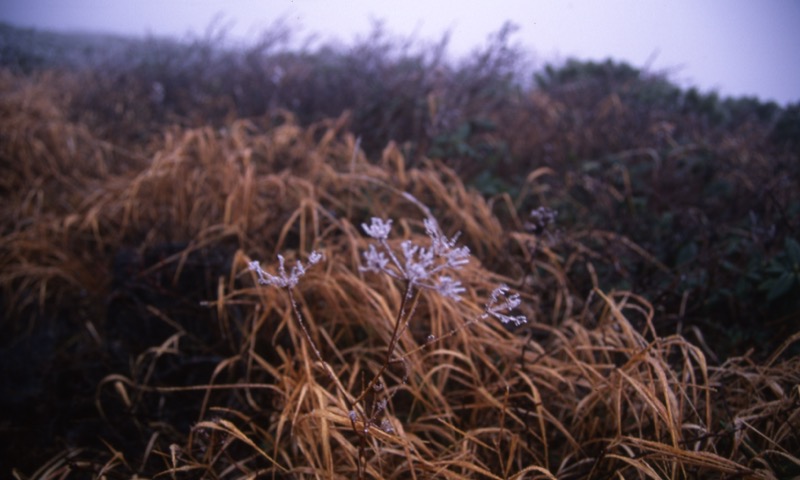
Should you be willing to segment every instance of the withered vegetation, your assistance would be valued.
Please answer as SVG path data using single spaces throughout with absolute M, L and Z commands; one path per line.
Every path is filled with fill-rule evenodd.
M 791 283 L 779 291 L 780 272 L 749 265 L 744 243 L 778 263 L 795 259 L 797 158 L 790 141 L 771 141 L 776 132 L 748 119 L 735 128 L 702 126 L 708 117 L 648 117 L 642 126 L 631 121 L 644 114 L 614 91 L 595 103 L 590 94 L 542 87 L 487 112 L 497 130 L 456 138 L 431 130 L 412 145 L 386 139 L 379 149 L 360 145 L 356 111 L 311 122 L 282 107 L 246 118 L 232 114 L 217 122 L 163 120 L 139 126 L 144 138 L 114 137 L 115 128 L 137 120 L 121 111 L 121 122 L 97 131 L 83 101 L 93 87 L 81 73 L 51 70 L 23 73 L 0 72 L 0 181 L 3 401 L 1 471 L 20 479 L 95 478 L 347 478 L 561 478 L 787 478 L 800 473 L 800 362 L 796 304 L 785 297 L 800 287 Z M 359 226 L 373 217 L 395 219 L 391 241 L 425 241 L 423 204 L 437 218 L 444 233 L 470 248 L 472 258 L 458 276 L 464 287 L 460 303 L 422 291 L 414 317 L 394 349 L 399 358 L 384 374 L 392 394 L 384 413 L 390 429 L 367 424 L 363 438 L 355 433 L 343 391 L 356 396 L 382 366 L 404 291 L 398 281 L 363 271 L 362 253 L 371 242 Z M 325 257 L 293 289 L 309 334 L 334 377 L 318 361 L 284 291 L 259 286 L 247 263 L 283 255 L 293 264 L 315 250 Z M 488 318 L 472 321 L 500 282 L 520 293 L 527 323 L 517 327 Z M 718 336 L 725 316 L 746 312 L 765 332 L 761 340 L 735 342 Z M 736 223 L 749 205 L 730 201 L 730 217 L 712 217 L 726 206 L 705 189 L 711 180 L 722 195 L 752 195 L 752 231 Z M 481 146 L 504 143 L 509 159 L 495 164 L 488 181 L 475 162 Z M 731 276 L 763 274 L 749 300 L 741 297 Z M 559 211 L 555 221 L 527 216 L 538 205 Z M 653 143 L 653 148 L 625 143 L 625 133 Z M 748 326 L 736 319 L 731 326 L 749 336 Z M 496 194 L 491 178 L 509 183 Z M 426 101 L 435 116 L 435 91 Z M 769 233 L 763 218 L 777 219 Z

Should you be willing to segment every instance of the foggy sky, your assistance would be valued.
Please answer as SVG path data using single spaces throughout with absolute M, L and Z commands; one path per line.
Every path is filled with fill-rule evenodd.
M 800 2 L 792 0 L 601 0 L 510 0 L 449 2 L 433 0 L 376 1 L 364 0 L 57 0 L 0 0 L 0 20 L 15 25 L 67 31 L 91 31 L 143 35 L 202 36 L 215 19 L 234 38 L 250 41 L 280 18 L 301 37 L 314 33 L 325 39 L 336 38 L 345 44 L 369 32 L 374 20 L 383 20 L 389 34 L 432 41 L 440 39 L 445 31 L 451 32 L 449 52 L 458 58 L 483 44 L 490 33 L 498 30 L 507 19 L 521 27 L 512 38 L 532 54 L 533 67 L 572 57 L 590 61 L 611 58 L 656 71 L 670 71 L 670 78 L 681 86 L 695 85 L 703 91 L 717 90 L 721 95 L 754 95 L 783 104 L 800 101 Z

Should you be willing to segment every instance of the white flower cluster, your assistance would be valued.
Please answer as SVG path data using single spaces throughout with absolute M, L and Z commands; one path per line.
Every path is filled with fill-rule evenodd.
M 504 324 L 513 323 L 517 326 L 527 322 L 525 315 L 508 315 L 502 312 L 509 312 L 518 307 L 521 302 L 519 293 L 508 296 L 509 288 L 506 284 L 502 284 L 492 291 L 488 304 L 486 304 L 484 318 L 491 316 L 499 320 Z
M 248 265 L 250 270 L 256 272 L 258 276 L 258 282 L 262 285 L 272 285 L 283 288 L 292 288 L 296 286 L 300 278 L 306 273 L 306 269 L 322 260 L 322 254 L 316 251 L 312 251 L 308 258 L 306 266 L 298 260 L 288 275 L 285 268 L 285 260 L 282 255 L 278 255 L 279 264 L 278 275 L 273 275 L 263 270 L 260 265 L 259 261 L 251 261 Z
M 446 270 L 458 270 L 468 263 L 470 254 L 468 247 L 456 245 L 457 235 L 450 239 L 443 235 L 436 221 L 429 217 L 424 222 L 426 231 L 432 242 L 430 248 L 421 247 L 408 240 L 401 242 L 402 261 L 388 245 L 387 239 L 391 229 L 392 221 L 373 217 L 370 225 L 362 224 L 362 228 L 366 234 L 378 241 L 378 248 L 373 244 L 363 254 L 366 265 L 360 270 L 384 273 L 394 278 L 405 280 L 416 286 L 436 291 L 444 296 L 458 301 L 465 290 L 460 282 L 442 273 Z

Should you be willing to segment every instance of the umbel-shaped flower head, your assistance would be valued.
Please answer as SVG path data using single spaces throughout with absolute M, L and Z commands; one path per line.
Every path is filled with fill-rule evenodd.
M 362 227 L 366 234 L 375 239 L 380 240 L 386 240 L 391 230 L 392 220 L 390 219 L 385 221 L 377 217 L 372 217 L 370 225 L 362 224 Z
M 264 285 L 271 285 L 283 288 L 292 288 L 296 286 L 300 279 L 306 272 L 307 268 L 319 262 L 323 258 L 322 254 L 316 251 L 312 251 L 308 258 L 306 266 L 299 259 L 288 275 L 285 268 L 285 260 L 282 255 L 278 255 L 279 264 L 278 275 L 273 275 L 263 270 L 260 265 L 259 261 L 251 261 L 248 265 L 250 270 L 256 272 L 259 284 Z
M 431 247 L 422 247 L 409 240 L 403 241 L 400 245 L 401 254 L 397 255 L 388 244 L 387 240 L 391 230 L 392 221 L 373 217 L 370 224 L 362 224 L 362 228 L 366 234 L 378 241 L 378 245 L 372 244 L 363 254 L 365 264 L 360 270 L 386 274 L 392 277 L 410 282 L 413 286 L 433 290 L 444 296 L 458 301 L 465 290 L 459 281 L 443 273 L 449 270 L 459 270 L 469 262 L 470 253 L 467 246 L 456 246 L 457 235 L 449 239 L 442 233 L 435 219 L 428 217 L 424 222 L 426 232 L 431 240 Z
M 517 326 L 527 322 L 526 316 L 520 315 L 510 315 L 503 312 L 509 312 L 518 307 L 521 302 L 519 293 L 508 295 L 509 289 L 505 284 L 500 284 L 491 294 L 489 301 L 485 306 L 485 312 L 482 317 L 484 318 L 491 316 L 499 320 L 504 324 L 513 323 Z

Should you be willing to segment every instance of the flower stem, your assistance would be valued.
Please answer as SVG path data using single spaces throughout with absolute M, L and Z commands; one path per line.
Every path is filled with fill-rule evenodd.
M 347 405 L 349 411 L 354 410 L 354 405 L 358 403 L 358 400 L 353 400 L 350 394 L 344 387 L 338 377 L 328 363 L 324 361 L 320 351 L 313 340 L 300 312 L 291 287 L 285 288 L 290 299 L 291 305 L 297 321 L 301 328 L 308 343 L 311 347 L 318 361 L 322 364 L 323 368 L 328 376 L 342 394 Z
M 400 309 L 396 318 L 384 361 L 379 371 L 374 375 L 372 379 L 355 400 L 355 404 L 361 402 L 377 383 L 390 364 L 395 348 L 404 329 L 400 327 L 407 324 L 416 309 L 420 295 L 418 289 L 414 289 L 413 282 L 408 281 L 406 287 Z M 410 305 L 410 308 L 406 308 Z

